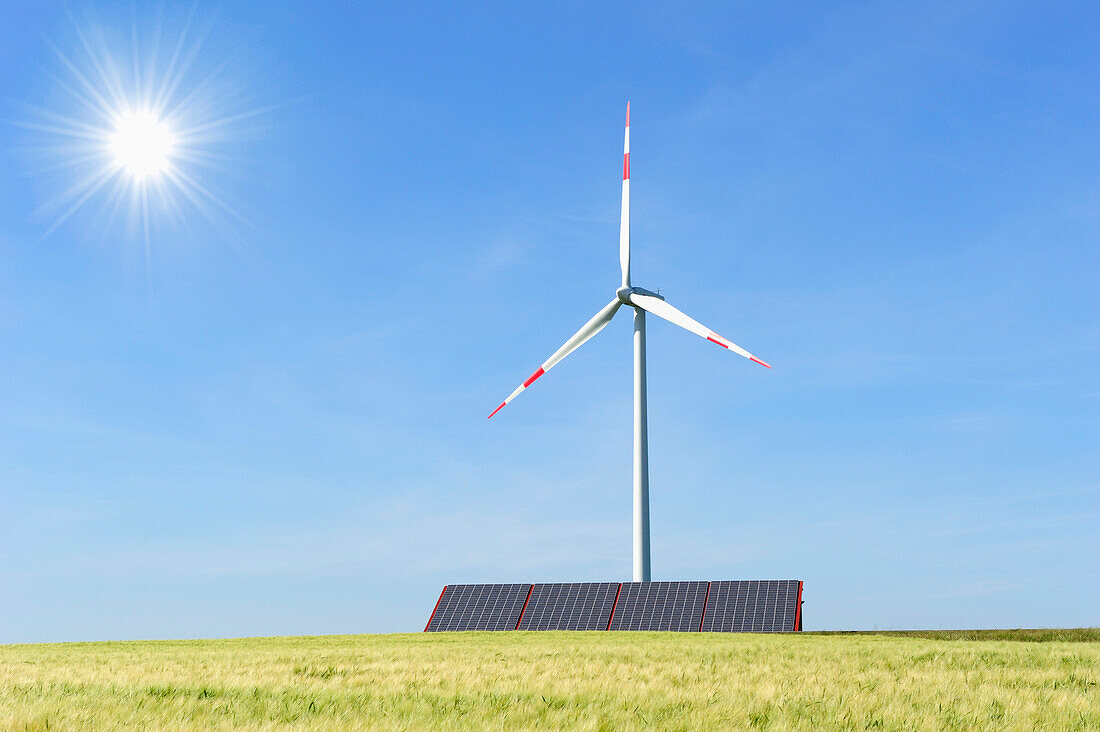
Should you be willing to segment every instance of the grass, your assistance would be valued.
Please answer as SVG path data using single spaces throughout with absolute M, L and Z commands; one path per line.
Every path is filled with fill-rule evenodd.
M 239 639 L 229 640 L 84 643 L 0 646 L 0 727 L 18 730 L 131 727 L 201 729 L 233 726 L 385 729 L 544 728 L 615 729 L 843 728 L 848 729 L 1100 729 L 1100 630 L 1070 631 L 975 631 L 923 634 L 803 634 L 775 635 L 619 633 L 468 633 Z
M 1053 641 L 1074 642 L 1100 642 L 1100 628 L 1076 628 L 1074 629 L 1001 629 L 979 630 L 909 630 L 887 631 L 817 631 L 806 634 L 821 635 L 879 635 L 893 637 L 925 638 L 939 640 L 1003 640 L 1027 642 L 1049 642 Z

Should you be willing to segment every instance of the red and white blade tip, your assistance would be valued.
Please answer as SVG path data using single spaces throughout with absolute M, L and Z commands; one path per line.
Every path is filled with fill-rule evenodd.
M 545 369 L 541 367 L 533 373 L 500 405 L 487 417 L 490 419 L 515 397 L 524 390 L 545 373 Z
M 718 334 L 712 331 L 706 336 L 707 340 L 730 350 L 732 350 L 746 357 L 750 360 L 761 365 L 771 369 L 771 365 L 756 357 L 744 350 L 734 344 Z
M 523 389 L 529 386 L 546 372 L 543 367 L 541 367 L 537 370 L 523 382 Z
M 626 126 L 629 127 L 630 125 L 630 103 L 628 100 L 627 104 L 626 117 Z

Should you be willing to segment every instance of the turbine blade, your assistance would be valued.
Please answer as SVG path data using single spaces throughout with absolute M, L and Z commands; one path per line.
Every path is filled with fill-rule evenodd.
M 489 415 L 489 419 L 493 416 L 541 376 L 599 332 L 609 323 L 622 303 L 616 298 L 595 315 L 529 377 Z
M 624 145 L 623 176 L 620 231 L 620 261 L 622 273 L 622 287 L 630 287 L 630 242 L 629 209 L 630 164 L 629 153 L 630 121 L 630 106 L 629 101 L 627 105 Z
M 651 313 L 719 345 L 735 352 L 767 368 L 771 366 L 742 348 L 698 322 L 659 298 L 638 293 L 631 293 L 629 299 L 635 305 Z

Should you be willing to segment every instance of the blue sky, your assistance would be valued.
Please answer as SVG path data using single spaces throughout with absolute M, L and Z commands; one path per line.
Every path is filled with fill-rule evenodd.
M 194 21 L 208 32 L 188 83 L 216 70 L 206 112 L 236 116 L 218 143 L 231 161 L 201 173 L 241 219 L 186 213 L 184 227 L 154 213 L 147 251 L 141 231 L 106 221 L 97 197 L 46 236 L 64 175 L 45 168 L 25 120 L 66 105 L 65 71 L 50 44 L 79 59 L 75 27 L 95 25 L 113 53 L 176 36 L 191 6 L 88 6 L 6 1 L 0 31 L 0 588 L 0 642 L 407 631 L 421 629 L 443 583 L 629 579 L 630 569 L 631 348 L 627 313 L 491 420 L 484 416 L 612 295 L 619 279 L 617 243 L 623 107 L 631 99 L 633 279 L 774 365 L 769 372 L 658 320 L 648 329 L 654 579 L 804 579 L 806 628 L 1096 626 L 1100 591 L 1100 294 L 1100 97 L 1100 13 L 1090 3 L 605 4 L 352 7 L 310 7 L 296 3 L 197 4 Z

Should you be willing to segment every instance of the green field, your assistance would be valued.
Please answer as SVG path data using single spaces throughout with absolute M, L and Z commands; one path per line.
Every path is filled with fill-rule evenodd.
M 643 633 L 475 633 L 298 637 L 197 641 L 119 642 L 0 646 L 0 724 L 11 729 L 277 727 L 404 729 L 521 728 L 640 729 L 818 728 L 881 729 L 1100 729 L 1100 631 L 1002 631 L 896 635 L 808 634 L 770 635 Z

